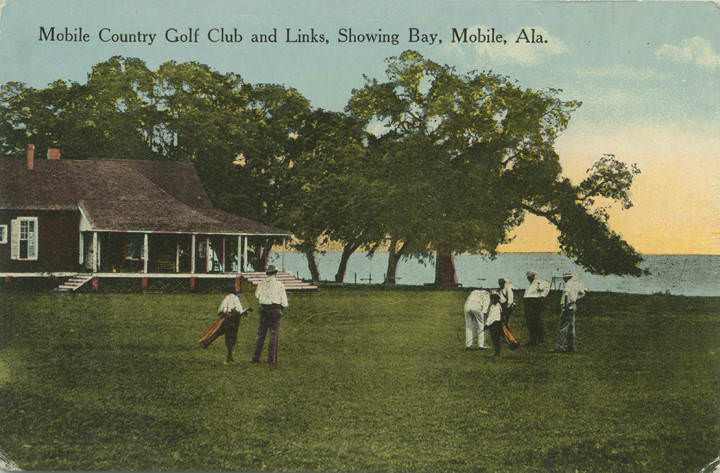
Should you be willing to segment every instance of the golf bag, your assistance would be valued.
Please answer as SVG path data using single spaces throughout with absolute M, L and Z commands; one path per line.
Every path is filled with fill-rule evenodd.
M 241 314 L 235 311 L 228 313 L 221 314 L 217 320 L 206 332 L 200 339 L 199 342 L 203 348 L 207 348 L 211 344 L 220 336 L 226 333 L 226 331 L 233 331 L 236 335 L 240 317 L 248 315 L 248 312 L 252 309 L 247 309 Z
M 521 345 L 515 336 L 507 326 L 503 324 L 502 326 L 504 338 L 505 341 L 508 345 L 511 350 L 515 350 Z

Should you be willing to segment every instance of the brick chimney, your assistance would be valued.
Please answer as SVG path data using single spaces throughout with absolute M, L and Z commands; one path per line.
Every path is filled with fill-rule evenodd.
M 61 150 L 57 148 L 49 148 L 47 154 L 48 161 L 49 160 L 60 160 L 61 156 Z
M 33 144 L 28 144 L 27 151 L 27 169 L 29 170 L 33 170 L 34 168 L 34 153 L 35 145 Z

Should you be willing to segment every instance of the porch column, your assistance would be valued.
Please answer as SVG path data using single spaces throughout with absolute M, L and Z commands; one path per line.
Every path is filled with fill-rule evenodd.
M 176 251 L 175 272 L 178 273 L 179 271 L 180 248 L 180 235 L 177 236 L 176 245 Z
M 226 272 L 226 267 L 225 269 L 226 261 L 226 239 L 223 235 L 222 242 L 222 272 Z
M 196 234 L 193 233 L 191 237 L 191 273 L 195 273 L 195 261 L 196 257 L 195 253 L 196 249 Z
M 205 251 L 206 255 L 206 272 L 210 272 L 212 269 L 212 258 L 210 254 L 210 250 L 211 248 L 209 236 L 207 236 L 205 241 L 206 249 Z
M 238 235 L 237 240 L 237 273 L 241 273 L 242 271 L 242 255 L 241 251 L 242 247 L 242 236 Z
M 93 232 L 93 236 L 92 243 L 93 254 L 92 267 L 93 273 L 97 272 L 98 261 L 97 257 L 98 245 L 97 232 Z
M 144 234 L 143 249 L 143 261 L 144 273 L 148 274 L 147 273 L 148 271 L 148 259 L 149 255 L 148 240 L 148 234 L 146 233 Z
M 84 240 L 83 233 L 79 231 L 79 264 L 83 266 L 84 260 Z
M 247 234 L 244 238 L 243 251 L 243 271 L 247 271 Z

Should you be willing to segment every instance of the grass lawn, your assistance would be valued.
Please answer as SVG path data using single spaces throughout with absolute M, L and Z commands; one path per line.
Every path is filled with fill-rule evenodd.
M 545 317 L 550 341 L 535 349 L 504 350 L 499 361 L 488 351 L 465 351 L 462 306 L 468 291 L 364 288 L 349 289 L 331 288 L 315 294 L 290 294 L 291 307 L 282 322 L 278 371 L 250 364 L 257 323 L 257 311 L 241 324 L 234 365 L 223 365 L 225 347 L 221 338 L 205 351 L 196 342 L 213 321 L 222 294 L 89 294 L 65 297 L 41 293 L 7 292 L 0 295 L 0 448 L 24 470 L 166 470 L 494 472 L 568 471 L 609 472 L 697 472 L 720 452 L 720 298 L 591 294 L 585 300 L 577 324 L 580 351 L 573 355 L 552 354 L 558 318 L 558 294 L 553 294 Z M 521 307 L 510 321 L 521 341 L 528 339 Z

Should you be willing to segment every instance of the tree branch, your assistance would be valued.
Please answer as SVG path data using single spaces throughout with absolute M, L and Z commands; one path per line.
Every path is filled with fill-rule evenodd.
M 534 215 L 539 216 L 545 218 L 553 224 L 558 225 L 560 221 L 559 220 L 557 214 L 546 211 L 541 210 L 524 203 L 522 203 L 520 207 Z

